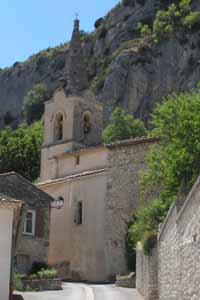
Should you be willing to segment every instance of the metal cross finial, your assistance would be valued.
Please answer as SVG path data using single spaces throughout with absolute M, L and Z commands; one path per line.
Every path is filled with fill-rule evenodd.
M 78 20 L 78 15 L 79 17 L 78 13 L 75 14 L 76 20 Z

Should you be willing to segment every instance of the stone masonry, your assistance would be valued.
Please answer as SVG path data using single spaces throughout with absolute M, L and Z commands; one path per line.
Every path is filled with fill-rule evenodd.
M 199 177 L 181 208 L 180 207 L 179 203 L 174 203 L 171 208 L 165 221 L 161 228 L 158 238 L 157 249 L 158 249 L 157 260 L 156 257 L 150 269 L 147 268 L 147 261 L 152 258 L 146 256 L 140 251 L 137 252 L 137 287 L 140 292 L 144 296 L 145 300 L 198 300 L 200 299 L 200 231 L 200 179 Z M 149 288 L 153 288 L 145 282 L 145 278 L 150 276 L 151 272 L 158 272 L 158 282 L 157 287 L 159 296 L 155 296 L 154 298 L 149 298 L 146 292 Z M 141 282 L 144 282 L 144 284 L 141 289 Z
M 131 220 L 133 211 L 139 206 L 139 175 L 141 171 L 145 169 L 146 165 L 145 158 L 149 149 L 156 140 L 148 140 L 144 139 L 142 140 L 136 139 L 135 142 L 131 141 L 124 142 L 108 145 L 109 152 L 108 159 L 108 167 L 110 170 L 108 178 L 107 187 L 106 216 L 106 223 L 105 225 L 107 246 L 109 258 L 110 272 L 116 274 L 120 272 L 123 274 L 127 272 L 126 259 L 125 237 L 128 229 L 128 224 Z

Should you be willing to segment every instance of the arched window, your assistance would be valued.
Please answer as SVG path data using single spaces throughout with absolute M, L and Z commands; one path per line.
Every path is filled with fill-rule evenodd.
M 54 137 L 55 141 L 61 141 L 63 138 L 63 115 L 62 113 L 58 113 L 56 116 L 55 120 L 54 129 Z
M 88 134 L 91 130 L 92 125 L 91 120 L 91 112 L 87 111 L 85 113 L 84 111 L 83 118 L 83 126 L 84 134 Z

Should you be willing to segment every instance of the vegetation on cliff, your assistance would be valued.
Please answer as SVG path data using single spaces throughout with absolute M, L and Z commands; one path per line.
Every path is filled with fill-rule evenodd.
M 178 3 L 174 3 L 170 4 L 166 10 L 159 10 L 156 14 L 156 16 L 153 22 L 152 27 L 151 25 L 139 23 L 138 26 L 140 30 L 142 36 L 152 36 L 154 42 L 160 42 L 163 38 L 177 37 L 177 34 L 182 33 L 186 33 L 200 28 L 200 12 L 192 8 L 192 0 L 182 0 Z
M 165 99 L 162 103 L 157 105 L 152 116 L 152 124 L 153 128 L 149 134 L 151 136 L 160 138 L 160 141 L 147 156 L 147 170 L 141 174 L 141 192 L 144 198 L 150 193 L 155 190 L 155 187 L 160 188 L 160 195 L 146 205 L 144 204 L 138 209 L 134 215 L 134 223 L 130 230 L 131 235 L 134 242 L 141 241 L 147 246 L 149 241 L 157 232 L 159 224 L 162 223 L 172 202 L 178 197 L 182 195 L 183 199 L 187 193 L 191 188 L 199 174 L 200 166 L 200 101 L 200 93 L 196 91 L 188 93 L 182 93 L 178 95 L 173 94 Z
M 24 99 L 23 111 L 23 115 L 28 125 L 32 124 L 35 121 L 37 121 L 41 119 L 44 112 L 44 103 L 48 98 L 48 93 L 46 85 L 42 84 L 38 84 L 34 86 L 33 89 L 28 92 Z
M 108 143 L 138 137 L 144 136 L 148 133 L 147 132 L 144 125 L 142 121 L 138 119 L 133 119 L 135 118 L 131 115 L 126 113 L 121 107 L 117 107 L 112 113 L 109 125 L 104 129 L 103 134 L 103 142 Z

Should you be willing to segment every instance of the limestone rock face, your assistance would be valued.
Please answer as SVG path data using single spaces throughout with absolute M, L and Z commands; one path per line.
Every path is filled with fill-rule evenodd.
M 164 42 L 160 47 L 154 47 L 144 46 L 140 48 L 136 47 L 122 52 L 111 65 L 110 72 L 105 81 L 101 97 L 108 108 L 106 111 L 112 110 L 112 106 L 119 104 L 125 107 L 129 112 L 142 119 L 148 121 L 150 113 L 156 101 L 160 101 L 165 96 L 173 92 L 177 92 L 187 90 L 195 87 L 200 77 L 200 54 L 199 50 L 200 42 L 200 34 L 196 34 L 193 36 L 189 36 L 186 43 L 174 39 Z
M 153 46 L 148 42 L 143 45 L 137 44 L 138 33 L 137 26 L 138 22 L 148 23 L 153 19 L 157 10 L 166 6 L 173 1 L 169 0 L 162 1 L 160 0 L 126 0 L 124 6 L 118 6 L 111 10 L 101 21 L 94 32 L 81 38 L 82 44 L 82 51 L 87 71 L 87 75 L 89 82 L 89 87 L 94 90 L 98 99 L 104 103 L 104 119 L 107 124 L 110 113 L 115 106 L 120 104 L 128 110 L 132 114 L 143 119 L 147 122 L 155 102 L 160 100 L 169 93 L 188 89 L 195 87 L 200 78 L 200 31 L 178 39 L 164 41 L 158 46 Z M 69 75 L 69 56 L 70 48 L 68 43 L 64 45 L 44 51 L 33 56 L 24 63 L 15 63 L 13 67 L 0 70 L 0 119 L 2 120 L 8 111 L 13 117 L 20 118 L 24 95 L 36 84 L 42 82 L 46 84 L 49 90 L 50 94 L 58 87 L 60 77 L 67 77 L 67 72 Z

